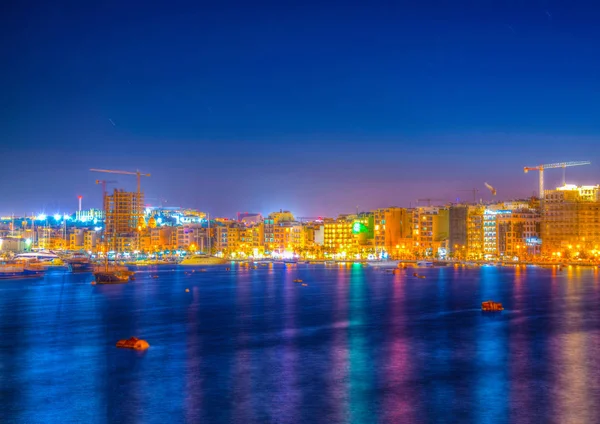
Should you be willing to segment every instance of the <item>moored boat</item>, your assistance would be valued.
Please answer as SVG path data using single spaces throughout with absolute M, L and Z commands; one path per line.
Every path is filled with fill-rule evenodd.
M 395 260 L 384 260 L 380 261 L 368 261 L 367 264 L 369 267 L 380 268 L 395 268 L 399 266 L 400 262 L 401 261 Z
M 43 269 L 39 269 L 31 268 L 25 265 L 19 264 L 0 264 L 0 279 L 9 279 L 32 278 L 39 278 L 44 276 L 45 270 Z
M 84 253 L 78 252 L 70 255 L 64 258 L 64 262 L 68 265 L 70 270 L 73 272 L 90 272 L 93 270 L 93 266 L 91 262 L 90 257 Z

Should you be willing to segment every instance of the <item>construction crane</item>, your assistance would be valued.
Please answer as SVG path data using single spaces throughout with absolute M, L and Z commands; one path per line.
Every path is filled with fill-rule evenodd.
M 467 189 L 457 190 L 460 192 L 472 192 L 473 194 L 473 199 L 474 203 L 477 203 L 477 194 L 479 191 L 478 189 L 474 188 L 472 189 Z
M 137 206 L 138 224 L 139 226 L 143 218 L 143 211 L 142 213 L 143 206 L 141 202 L 141 176 L 148 177 L 152 176 L 148 173 L 142 173 L 138 170 L 135 172 L 117 170 L 95 169 L 90 169 L 90 171 L 95 172 L 110 173 L 114 174 L 133 175 L 137 176 Z
M 565 167 L 588 165 L 592 163 L 589 161 L 572 161 L 570 162 L 566 162 L 549 164 L 541 165 L 533 167 L 524 167 L 524 172 L 527 173 L 530 171 L 539 171 L 539 198 L 542 199 L 544 198 L 544 170 L 547 169 L 559 168 L 563 168 L 563 185 L 565 181 L 564 172 Z
M 491 192 L 492 196 L 496 196 L 497 192 L 497 190 L 492 186 L 486 182 L 484 184 L 487 189 Z
M 431 201 L 444 201 L 444 199 L 425 198 L 424 198 L 422 199 L 417 199 L 417 205 L 418 203 L 419 202 L 424 201 L 428 202 L 428 206 L 431 206 Z
M 109 184 L 117 183 L 118 181 L 113 180 L 109 181 L 105 180 L 96 180 L 96 184 L 100 184 L 102 187 L 103 201 L 103 205 L 107 193 L 106 189 L 106 185 Z

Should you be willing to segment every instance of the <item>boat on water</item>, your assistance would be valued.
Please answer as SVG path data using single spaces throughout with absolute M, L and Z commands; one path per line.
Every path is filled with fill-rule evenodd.
M 18 254 L 13 258 L 16 260 L 31 260 L 46 261 L 50 262 L 55 261 L 60 261 L 60 257 L 55 253 L 51 251 L 43 250 L 38 250 L 40 251 L 35 251 Z
M 433 267 L 433 262 L 431 261 L 423 260 L 419 260 L 421 261 L 417 261 L 417 266 L 420 267 Z
M 32 278 L 39 278 L 44 276 L 45 269 L 40 269 L 32 268 L 25 264 L 13 263 L 11 264 L 0 264 L 0 279 L 9 279 Z
M 489 300 L 482 302 L 481 308 L 483 312 L 499 312 L 504 310 L 502 303 Z
M 131 278 L 131 273 L 124 271 L 102 271 L 94 273 L 95 281 L 98 284 L 121 284 L 129 282 Z
M 19 254 L 14 257 L 13 260 L 19 263 L 27 264 L 30 268 L 41 269 L 45 269 L 59 267 L 63 267 L 64 263 L 60 257 L 55 253 L 50 251 L 40 250 L 41 251 L 28 252 Z
M 369 267 L 380 268 L 395 268 L 399 266 L 400 262 L 401 261 L 393 260 L 383 260 L 379 261 L 368 261 L 367 264 Z
M 208 255 L 191 255 L 193 256 L 187 257 L 180 262 L 180 265 L 187 266 L 208 266 L 223 265 L 229 262 L 226 259 Z
M 63 260 L 68 266 L 71 272 L 90 272 L 93 270 L 93 266 L 90 257 L 86 254 L 82 252 L 75 252 L 68 256 L 63 259 Z
M 164 260 L 160 260 L 156 259 L 158 260 L 144 260 L 132 261 L 126 262 L 126 265 L 131 266 L 142 267 L 151 266 L 162 265 L 166 265 L 171 264 L 171 262 Z
M 107 261 L 104 265 L 100 266 L 96 266 L 94 270 L 94 276 L 96 284 L 119 284 L 126 283 L 134 279 L 135 272 L 128 269 L 127 267 L 116 264 L 110 264 L 109 265 Z

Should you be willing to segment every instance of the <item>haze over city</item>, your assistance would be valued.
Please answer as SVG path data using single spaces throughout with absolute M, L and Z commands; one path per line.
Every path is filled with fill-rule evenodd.
M 259 5 L 245 2 L 201 3 L 190 9 L 164 3 L 160 5 L 115 2 L 93 6 L 85 4 L 67 8 L 45 3 L 4 6 L 1 53 L 11 61 L 0 70 L 2 90 L 6 95 L 0 117 L 0 156 L 5 159 L 0 170 L 0 214 L 74 211 L 80 194 L 86 207 L 100 207 L 101 193 L 89 168 L 138 169 L 153 175 L 143 182 L 148 203 L 194 207 L 227 217 L 246 210 L 266 213 L 286 207 L 301 216 L 320 216 L 393 205 L 408 206 L 418 198 L 471 199 L 466 190 L 476 187 L 484 199 L 489 196 L 483 185 L 486 181 L 498 188 L 498 198 L 528 197 L 537 191 L 537 175 L 523 173 L 523 166 L 574 160 L 590 160 L 593 165 L 567 170 L 567 181 L 579 184 L 596 184 L 599 174 L 600 50 L 597 6 L 580 8 L 565 2 L 559 5 L 500 5 L 487 2 L 399 2 L 394 5 L 359 6 L 347 3 L 285 5 L 274 1 Z M 561 171 L 547 173 L 548 188 L 561 183 Z M 134 179 L 118 178 L 118 187 L 133 188 Z

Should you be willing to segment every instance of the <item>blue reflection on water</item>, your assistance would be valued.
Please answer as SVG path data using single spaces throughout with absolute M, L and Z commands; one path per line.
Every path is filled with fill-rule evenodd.
M 454 267 L 418 270 L 426 279 L 414 279 L 412 268 L 393 275 L 359 265 L 339 266 L 306 265 L 224 269 L 216 268 L 194 273 L 167 267 L 140 273 L 134 283 L 118 286 L 90 286 L 91 276 L 57 273 L 36 281 L 0 281 L 0 422 L 145 422 L 288 423 L 509 422 L 592 422 L 600 413 L 600 286 L 597 269 L 487 268 L 474 269 Z M 115 341 L 135 335 L 149 340 L 150 350 L 139 352 L 115 349 Z M 480 313 L 479 302 L 489 299 L 503 302 L 507 311 L 491 316 Z M 296 278 L 302 278 L 307 286 L 292 282 Z

